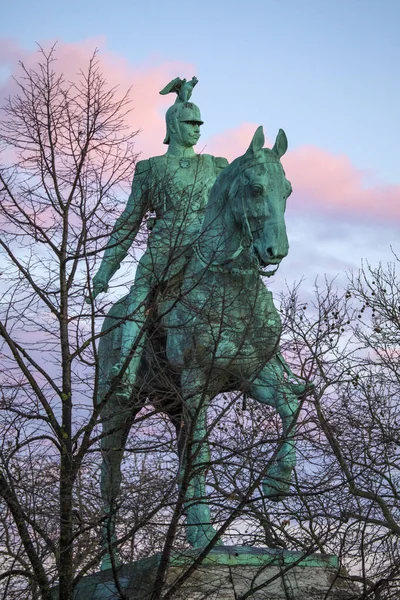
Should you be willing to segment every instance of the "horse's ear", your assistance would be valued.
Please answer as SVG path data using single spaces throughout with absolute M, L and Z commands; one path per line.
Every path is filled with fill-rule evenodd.
M 285 132 L 281 129 L 280 128 L 274 145 L 272 149 L 272 153 L 273 151 L 280 159 L 286 152 L 288 147 L 288 143 L 287 138 Z
M 265 139 L 262 126 L 259 126 L 256 131 L 251 142 L 249 147 L 246 153 L 256 154 L 258 152 L 263 148 L 265 141 Z

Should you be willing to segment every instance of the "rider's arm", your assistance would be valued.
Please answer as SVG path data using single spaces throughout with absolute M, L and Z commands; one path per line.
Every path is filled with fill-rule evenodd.
M 99 270 L 93 280 L 93 296 L 96 297 L 100 292 L 107 291 L 108 283 L 118 269 L 121 263 L 128 253 L 129 249 L 137 234 L 144 216 L 148 208 L 148 188 L 147 184 L 149 173 L 149 160 L 137 162 L 135 174 L 132 184 L 131 192 L 125 209 L 116 222 L 109 241 L 106 248 Z

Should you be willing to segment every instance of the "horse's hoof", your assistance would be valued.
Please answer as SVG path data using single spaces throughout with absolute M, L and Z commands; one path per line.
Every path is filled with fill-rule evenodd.
M 218 535 L 216 530 L 210 525 L 208 526 L 195 526 L 196 531 L 189 531 L 193 526 L 188 526 L 188 531 L 187 538 L 190 545 L 194 548 L 204 548 Z M 218 545 L 222 545 L 221 541 Z
M 289 385 L 290 391 L 298 398 L 306 396 L 312 393 L 314 389 L 315 385 L 310 382 L 304 381 L 300 382 L 290 382 Z
M 306 384 L 298 383 L 289 383 L 290 390 L 295 396 L 299 397 L 304 395 L 306 391 L 307 387 L 307 385 Z

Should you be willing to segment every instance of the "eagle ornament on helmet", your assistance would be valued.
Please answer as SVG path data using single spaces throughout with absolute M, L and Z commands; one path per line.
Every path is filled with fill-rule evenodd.
M 170 138 L 171 126 L 180 122 L 195 122 L 201 125 L 203 124 L 199 107 L 193 103 L 189 101 L 194 87 L 198 81 L 196 77 L 193 77 L 189 82 L 185 79 L 175 78 L 160 91 L 160 94 L 165 95 L 169 93 L 175 92 L 177 95 L 175 102 L 166 112 L 166 127 L 167 131 L 163 144 L 169 144 Z

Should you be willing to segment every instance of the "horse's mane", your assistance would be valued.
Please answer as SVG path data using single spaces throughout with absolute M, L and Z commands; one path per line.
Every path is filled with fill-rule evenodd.
M 233 182 L 248 168 L 252 167 L 256 163 L 273 163 L 280 164 L 280 159 L 271 149 L 263 148 L 261 152 L 263 160 L 255 159 L 253 155 L 247 152 L 243 155 L 236 158 L 219 174 L 211 190 L 204 217 L 202 230 L 206 229 L 224 207 L 229 197 L 229 192 Z

